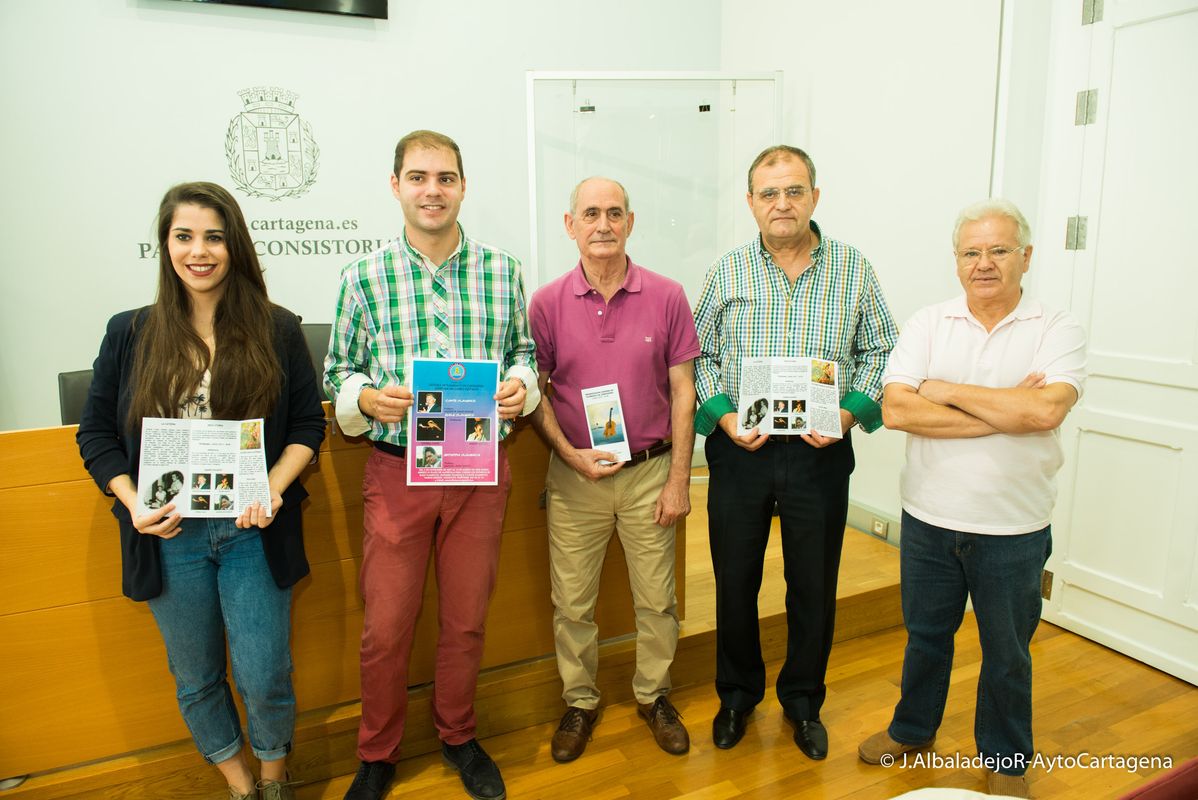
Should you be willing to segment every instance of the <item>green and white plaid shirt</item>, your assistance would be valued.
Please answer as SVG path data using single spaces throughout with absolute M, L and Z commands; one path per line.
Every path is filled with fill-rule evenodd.
M 695 419 L 696 432 L 707 436 L 725 413 L 736 411 L 743 357 L 818 357 L 839 363 L 841 406 L 854 414 L 868 433 L 880 426 L 881 379 L 890 352 L 897 339 L 897 330 L 871 265 L 858 250 L 844 243 L 823 237 L 814 221 L 810 225 L 821 241 L 812 255 L 812 265 L 801 273 L 793 286 L 763 246 L 760 236 L 723 256 L 709 271 L 694 314 L 702 352 L 695 362 L 697 392 L 700 407 Z
M 357 398 L 364 386 L 408 385 L 407 372 L 414 357 L 437 357 L 432 341 L 434 321 L 430 306 L 436 282 L 448 297 L 452 358 L 499 360 L 504 377 L 522 379 L 529 393 L 525 414 L 535 408 L 537 396 L 535 345 L 529 331 L 522 276 L 518 260 L 506 252 L 469 240 L 459 226 L 460 247 L 443 263 L 436 266 L 409 244 L 405 233 L 382 248 L 343 268 L 325 368 L 325 389 L 336 401 L 338 419 L 347 435 L 367 433 L 370 439 L 403 446 L 407 441 L 406 420 L 398 424 L 384 424 L 359 414 Z M 511 431 L 511 421 L 500 422 L 501 438 Z

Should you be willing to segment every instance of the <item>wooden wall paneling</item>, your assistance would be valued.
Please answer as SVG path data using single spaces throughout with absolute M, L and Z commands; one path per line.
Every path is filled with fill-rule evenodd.
M 47 484 L 75 480 L 91 479 L 84 469 L 74 439 L 77 426 L 0 432 L 0 489 Z
M 365 463 L 371 449 L 365 445 L 346 450 L 322 451 L 318 464 L 307 467 L 301 478 L 309 496 L 304 505 L 304 532 L 305 550 L 311 564 L 348 559 L 360 560 L 362 553 L 361 529 L 363 516 L 361 486 Z
M 146 748 L 189 736 L 175 704 L 175 691 L 164 649 L 147 606 L 121 597 L 0 616 L 0 641 L 5 642 L 5 657 L 0 664 L 1 685 L 6 687 L 0 695 L 0 775 L 18 775 Z
M 90 478 L 35 486 L 0 488 L 0 518 L 3 522 L 0 545 L 0 615 L 113 598 L 121 596 L 119 537 L 116 522 L 110 510 L 112 500 L 103 496 Z
M 312 565 L 312 573 L 297 585 L 293 593 L 292 638 L 293 681 L 296 693 L 297 710 L 301 712 L 358 700 L 360 695 L 359 654 L 363 609 L 357 582 L 359 561 L 347 559 Z

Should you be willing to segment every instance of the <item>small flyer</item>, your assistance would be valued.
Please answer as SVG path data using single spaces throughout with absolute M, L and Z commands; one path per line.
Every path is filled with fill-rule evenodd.
M 740 393 L 738 408 L 738 433 L 744 434 L 755 428 L 762 434 L 783 434 L 798 435 L 816 432 L 826 437 L 842 438 L 839 408 L 839 392 L 838 362 L 816 358 L 762 358 L 742 358 Z
M 235 517 L 256 501 L 271 514 L 271 498 L 263 443 L 264 419 L 238 420 L 144 418 L 143 422 L 138 484 L 139 506 L 142 513 L 174 502 L 177 513 L 184 517 Z
M 632 460 L 617 384 L 610 384 L 602 386 L 582 389 L 581 394 L 592 448 L 613 453 L 617 456 L 614 463 Z
M 407 477 L 409 485 L 496 485 L 498 481 L 498 415 L 494 395 L 499 384 L 499 362 L 491 360 L 463 360 L 413 359 L 410 374 L 413 403 L 409 411 L 408 428 Z

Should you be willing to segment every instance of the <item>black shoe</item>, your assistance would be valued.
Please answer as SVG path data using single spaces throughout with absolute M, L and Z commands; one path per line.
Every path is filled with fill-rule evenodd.
M 442 742 L 442 754 L 445 764 L 459 772 L 467 794 L 475 800 L 503 800 L 506 796 L 506 789 L 497 765 L 483 749 L 476 739 L 472 739 L 458 746 Z
M 784 719 L 794 727 L 794 742 L 807 757 L 813 760 L 822 760 L 826 758 L 828 753 L 828 736 L 825 728 L 819 720 L 795 720 L 784 712 Z
M 745 711 L 740 711 L 722 706 L 713 721 L 712 730 L 713 741 L 716 747 L 722 749 L 729 749 L 733 747 L 743 738 L 752 709 Z
M 385 794 L 395 772 L 395 765 L 389 762 L 379 761 L 372 762 L 362 761 L 353 781 L 344 797 L 344 800 L 380 800 Z

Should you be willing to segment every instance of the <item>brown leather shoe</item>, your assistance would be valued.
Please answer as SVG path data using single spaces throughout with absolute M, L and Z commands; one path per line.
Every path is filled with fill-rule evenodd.
M 569 707 L 562 718 L 551 742 L 551 754 L 554 760 L 560 763 L 570 762 L 581 756 L 591 738 L 592 730 L 599 713 L 595 710 L 576 707 Z
M 690 743 L 688 732 L 680 720 L 681 716 L 665 695 L 661 695 L 651 704 L 638 704 L 638 714 L 646 721 L 654 736 L 656 742 L 661 749 L 668 753 L 678 755 L 689 751 Z
M 906 744 L 895 741 L 890 736 L 886 729 L 866 739 L 859 745 L 858 752 L 859 757 L 863 762 L 875 765 L 882 764 L 884 757 L 888 762 L 885 766 L 892 766 L 899 757 L 906 753 L 931 747 L 934 743 L 934 738 L 920 744 Z
M 1019 798 L 1031 798 L 1030 789 L 1026 775 L 1013 776 L 987 770 L 987 794 Z

